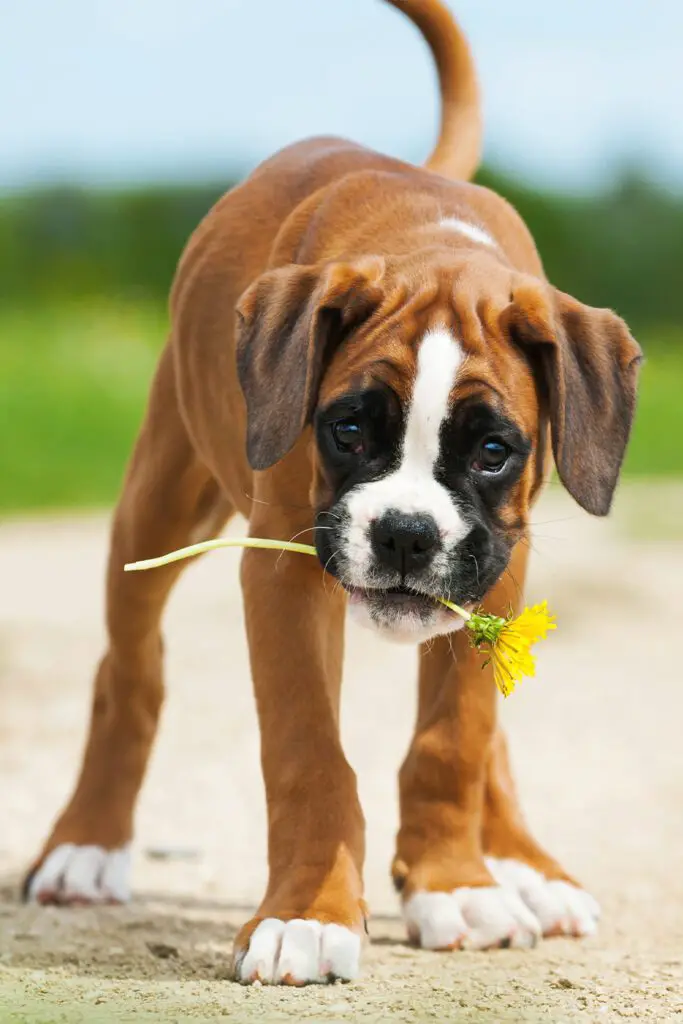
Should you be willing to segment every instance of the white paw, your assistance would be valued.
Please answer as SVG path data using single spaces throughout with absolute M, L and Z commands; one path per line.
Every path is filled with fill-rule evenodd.
M 335 980 L 350 981 L 358 977 L 361 946 L 361 937 L 342 925 L 324 924 L 318 921 L 297 919 L 286 922 L 269 917 L 259 924 L 252 935 L 248 948 L 237 957 L 235 967 L 236 980 L 248 984 L 258 981 L 265 984 L 305 985 L 312 983 L 328 983 Z
M 442 950 L 459 948 L 464 949 L 487 949 L 497 947 L 533 947 L 542 934 L 539 922 L 516 893 L 506 888 L 497 887 L 460 888 L 450 892 L 417 892 L 404 903 L 403 911 L 410 938 L 425 949 Z
M 63 844 L 52 850 L 30 880 L 27 893 L 28 900 L 46 904 L 106 904 L 127 902 L 130 898 L 129 878 L 131 857 L 129 847 L 109 851 L 97 846 L 77 846 L 73 844 Z
M 583 937 L 595 934 L 600 914 L 599 904 L 590 894 L 566 881 L 550 880 L 526 864 L 510 859 L 487 858 L 486 863 L 491 873 L 499 884 L 517 893 L 541 923 L 544 935 L 549 936 L 565 935 L 577 937 Z

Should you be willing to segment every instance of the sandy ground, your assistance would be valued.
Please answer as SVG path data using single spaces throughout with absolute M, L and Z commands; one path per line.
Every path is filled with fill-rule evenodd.
M 102 645 L 101 587 L 107 522 L 105 517 L 6 522 L 0 531 L 0 1021 L 196 1020 L 581 1021 L 683 1021 L 683 754 L 681 750 L 683 679 L 679 652 L 683 615 L 683 489 L 625 488 L 611 522 L 592 521 L 556 491 L 537 510 L 531 597 L 548 596 L 562 627 L 541 647 L 539 680 L 527 682 L 502 708 L 529 817 L 538 834 L 603 903 L 604 921 L 598 938 L 587 942 L 547 941 L 533 952 L 431 954 L 408 948 L 387 874 L 397 817 L 395 774 L 408 742 L 415 701 L 413 655 L 360 632 L 350 632 L 343 719 L 346 749 L 357 770 L 369 828 L 367 887 L 373 915 L 362 980 L 349 986 L 295 990 L 241 988 L 226 978 L 231 936 L 258 900 L 264 881 L 264 805 L 258 765 L 258 743 L 236 580 L 237 554 L 222 551 L 189 569 L 172 601 L 168 619 L 169 700 L 138 815 L 134 903 L 127 909 L 60 910 L 20 906 L 16 881 L 71 786 L 82 742 L 92 667 Z M 177 853 L 170 859 L 154 858 L 154 851 Z

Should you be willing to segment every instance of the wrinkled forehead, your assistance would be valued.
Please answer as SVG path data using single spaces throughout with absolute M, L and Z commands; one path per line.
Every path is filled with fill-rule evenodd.
M 435 322 L 416 332 L 409 340 L 394 333 L 365 345 L 350 346 L 338 354 L 323 381 L 318 403 L 324 407 L 351 393 L 359 393 L 380 385 L 387 386 L 397 395 L 403 409 L 423 409 L 427 426 L 438 414 L 442 421 L 464 399 L 479 398 L 516 425 L 527 437 L 533 434 L 538 420 L 538 407 L 534 383 L 527 361 L 517 349 L 501 340 L 480 338 L 473 342 L 460 336 L 457 327 L 445 322 Z

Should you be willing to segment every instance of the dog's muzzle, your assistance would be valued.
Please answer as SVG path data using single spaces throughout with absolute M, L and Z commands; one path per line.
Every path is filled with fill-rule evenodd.
M 370 528 L 370 538 L 373 551 L 378 564 L 390 570 L 400 573 L 402 579 L 427 569 L 441 547 L 441 540 L 437 524 L 433 517 L 427 514 L 410 515 L 395 511 L 388 511 L 379 519 L 372 522 Z
M 335 545 L 328 566 L 348 592 L 351 616 L 358 622 L 392 639 L 408 642 L 419 642 L 461 627 L 463 622 L 439 602 L 438 597 L 447 596 L 444 579 L 447 574 L 448 560 L 441 533 L 434 517 L 425 512 L 411 513 L 390 509 L 361 528 L 349 522 L 340 524 L 338 535 L 324 532 L 325 546 Z

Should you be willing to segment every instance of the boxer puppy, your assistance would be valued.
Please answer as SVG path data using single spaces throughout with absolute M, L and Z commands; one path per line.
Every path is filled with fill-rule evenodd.
M 561 481 L 581 506 L 597 516 L 608 513 L 632 423 L 640 349 L 615 313 L 588 307 L 548 283 L 531 236 L 515 210 L 489 190 L 466 183 L 479 162 L 481 129 L 477 83 L 467 43 L 440 0 L 389 0 L 419 26 L 435 57 L 443 100 L 440 138 L 424 169 L 335 138 L 319 138 L 286 148 L 218 202 L 192 237 L 178 267 L 171 300 L 172 324 L 114 520 L 107 584 L 108 649 L 98 669 L 88 744 L 77 788 L 29 875 L 26 895 L 43 903 L 119 902 L 129 898 L 128 861 L 135 805 L 156 728 L 163 692 L 160 623 L 165 601 L 183 566 L 176 563 L 147 574 L 124 574 L 122 566 L 216 534 L 236 511 L 248 518 L 251 535 L 283 539 L 312 535 L 320 560 L 249 550 L 243 556 L 241 575 L 268 806 L 269 883 L 261 906 L 235 939 L 235 973 L 239 981 L 298 984 L 356 977 L 367 913 L 363 893 L 364 823 L 354 776 L 339 742 L 339 705 L 345 610 L 383 637 L 421 645 L 416 731 L 400 773 L 400 827 L 393 869 L 411 939 L 426 948 L 530 946 L 542 935 L 591 933 L 598 917 L 597 905 L 531 837 L 520 813 L 497 715 L 494 683 L 463 635 L 461 620 L 437 603 L 439 595 L 499 613 L 518 605 L 525 572 L 530 511 L 554 460 Z

